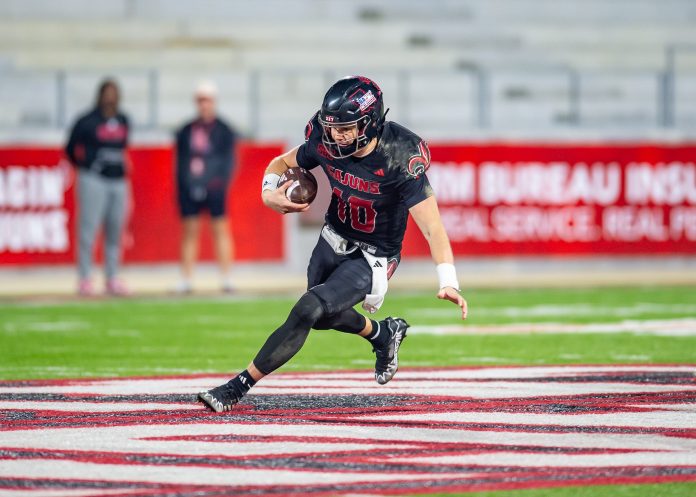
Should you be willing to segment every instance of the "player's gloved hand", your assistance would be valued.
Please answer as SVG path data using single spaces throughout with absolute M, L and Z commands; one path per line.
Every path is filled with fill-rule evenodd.
M 459 306 L 462 310 L 462 319 L 466 319 L 468 310 L 467 309 L 467 302 L 455 288 L 449 287 L 444 287 L 438 292 L 437 297 L 440 299 L 448 300 L 454 303 Z
M 304 212 L 309 208 L 309 204 L 305 203 L 299 204 L 294 203 L 289 200 L 286 195 L 286 191 L 292 183 L 292 181 L 288 181 L 274 190 L 265 190 L 262 195 L 263 201 L 266 206 L 282 214 L 297 212 Z

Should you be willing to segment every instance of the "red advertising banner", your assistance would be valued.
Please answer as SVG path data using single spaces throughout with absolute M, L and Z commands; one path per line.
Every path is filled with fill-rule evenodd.
M 75 222 L 77 210 L 74 191 L 75 172 L 62 158 L 62 152 L 56 148 L 15 148 L 0 148 L 0 264 L 33 264 L 72 263 L 75 257 Z M 132 181 L 134 208 L 126 233 L 124 262 L 173 262 L 179 259 L 180 223 L 177 209 L 172 150 L 168 147 L 137 147 L 129 150 L 133 163 Z M 236 169 L 228 199 L 228 212 L 235 243 L 235 259 L 277 261 L 284 258 L 283 218 L 262 205 L 259 193 L 260 180 L 269 161 L 283 151 L 279 144 L 268 145 L 241 143 L 237 150 Z M 213 253 L 210 238 L 205 228 L 202 232 L 201 260 L 211 260 Z
M 525 145 L 493 144 L 431 145 L 432 161 L 428 176 L 437 196 L 443 221 L 456 255 L 543 254 L 696 254 L 696 145 L 583 145 L 573 144 Z M 410 222 L 405 241 L 405 254 L 427 256 L 430 250 L 414 223 Z
M 643 144 L 615 145 L 550 144 L 540 145 L 494 144 L 432 145 L 433 164 L 427 174 L 436 192 L 443 220 L 457 255 L 696 254 L 696 145 L 665 145 Z M 61 160 L 62 152 L 55 148 L 0 148 L 0 264 L 37 264 L 74 262 L 75 218 L 74 171 Z M 172 151 L 166 147 L 137 147 L 132 149 L 134 209 L 124 254 L 126 262 L 173 262 L 179 258 L 180 225 L 176 206 Z M 285 256 L 282 217 L 262 206 L 258 192 L 258 183 L 269 160 L 281 152 L 282 146 L 245 143 L 239 146 L 236 172 L 228 199 L 230 219 L 238 260 L 280 260 Z M 428 245 L 411 222 L 404 246 L 405 255 L 429 256 Z M 212 259 L 212 249 L 207 230 L 203 230 L 201 259 Z

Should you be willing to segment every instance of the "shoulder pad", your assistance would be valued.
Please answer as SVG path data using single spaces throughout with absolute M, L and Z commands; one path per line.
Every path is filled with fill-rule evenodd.
M 406 128 L 394 122 L 388 122 L 383 133 L 383 138 L 391 143 L 389 147 L 392 151 L 393 157 L 399 170 L 405 177 L 417 178 L 426 172 L 430 166 L 431 156 L 427 143 L 414 133 Z
M 308 122 L 305 128 L 305 140 L 306 142 L 310 141 L 311 137 L 317 132 L 321 132 L 319 123 L 318 118 L 318 111 Z
M 420 140 L 416 149 L 409 158 L 407 166 L 407 175 L 417 178 L 428 170 L 430 166 L 431 156 L 429 148 L 427 144 L 424 140 Z

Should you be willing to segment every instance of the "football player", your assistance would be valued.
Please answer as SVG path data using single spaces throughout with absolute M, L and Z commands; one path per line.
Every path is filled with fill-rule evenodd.
M 339 80 L 326 93 L 321 108 L 306 125 L 305 143 L 272 160 L 267 168 L 262 187 L 264 205 L 280 213 L 303 212 L 309 205 L 289 202 L 285 193 L 291 182 L 279 185 L 280 175 L 290 167 L 322 168 L 329 179 L 332 195 L 322 230 L 308 266 L 308 290 L 296 303 L 285 322 L 271 334 L 247 369 L 225 384 L 199 394 L 199 399 L 216 412 L 227 411 L 242 398 L 254 384 L 289 361 L 302 347 L 311 329 L 332 329 L 361 336 L 370 342 L 376 355 L 375 378 L 378 384 L 385 384 L 392 379 L 398 368 L 398 350 L 409 326 L 403 319 L 389 317 L 379 322 L 365 317 L 353 308 L 359 301 L 368 312 L 374 312 L 380 307 L 387 289 L 387 281 L 397 267 L 409 212 L 428 242 L 439 278 L 438 298 L 448 300 L 460 307 L 462 318 L 466 318 L 468 304 L 460 294 L 450 243 L 442 223 L 435 198 L 426 176 L 430 161 L 428 145 L 411 131 L 393 122 L 385 121 L 382 90 L 369 78 L 355 76 Z

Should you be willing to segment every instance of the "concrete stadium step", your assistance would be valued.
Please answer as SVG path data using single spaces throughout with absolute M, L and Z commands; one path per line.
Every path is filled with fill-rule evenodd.
M 499 22 L 536 20 L 541 19 L 547 22 L 590 23 L 632 24 L 640 21 L 657 23 L 662 22 L 685 23 L 696 21 L 696 5 L 690 0 L 664 0 L 660 1 L 650 0 L 584 0 L 580 2 L 569 0 L 490 0 L 482 1 L 472 0 L 467 3 L 471 11 L 471 17 L 478 20 L 490 19 Z

